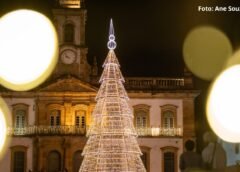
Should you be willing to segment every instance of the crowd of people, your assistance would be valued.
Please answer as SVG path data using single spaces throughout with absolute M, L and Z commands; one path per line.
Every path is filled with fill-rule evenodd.
M 203 172 L 208 171 L 221 172 L 225 171 L 226 165 L 227 164 L 226 157 L 226 153 L 222 146 L 217 142 L 217 138 L 214 133 L 210 132 L 206 132 L 203 137 L 204 142 L 208 145 L 203 149 L 201 154 L 198 153 L 194 151 L 195 147 L 195 142 L 192 140 L 187 140 L 185 143 L 185 151 L 181 154 L 180 158 L 179 167 L 181 171 L 182 172 Z

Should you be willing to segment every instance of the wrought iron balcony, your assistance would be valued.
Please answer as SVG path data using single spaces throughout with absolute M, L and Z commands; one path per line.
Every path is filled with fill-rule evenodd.
M 149 90 L 167 89 L 179 89 L 184 88 L 184 79 L 182 78 L 157 78 L 159 77 L 153 78 L 149 78 L 133 77 L 129 77 L 125 79 L 125 85 L 126 89 L 130 90 L 132 89 Z
M 142 90 L 140 91 L 148 90 L 152 90 L 150 91 L 157 90 L 165 90 L 180 89 L 184 89 L 188 87 L 189 86 L 185 83 L 185 79 L 183 78 L 170 78 L 152 77 L 127 77 L 126 76 L 124 85 L 127 90 Z M 96 78 L 91 78 L 91 84 L 98 86 L 99 84 L 99 78 L 95 77 Z
M 146 136 L 150 136 L 151 138 L 151 136 L 155 137 L 162 136 L 169 136 L 178 137 L 182 136 L 182 129 L 180 127 L 176 128 L 166 128 L 156 127 L 153 127 L 149 128 L 136 128 L 136 130 L 138 134 L 138 136 L 142 137 Z
M 8 135 L 20 136 L 37 135 L 80 135 L 84 136 L 86 134 L 86 130 L 85 128 L 81 128 L 77 126 L 70 125 L 66 126 L 60 125 L 62 126 L 29 126 L 21 128 L 16 128 L 8 127 Z
M 8 127 L 8 135 L 15 136 L 23 136 L 42 135 L 76 135 L 85 136 L 86 134 L 86 130 L 85 128 L 81 128 L 77 126 L 70 125 L 66 126 L 60 125 L 62 126 L 29 126 L 22 128 L 18 128 Z M 167 128 L 155 127 L 157 128 L 151 127 L 153 128 L 136 128 L 137 134 L 141 137 L 149 137 L 168 136 L 177 137 L 182 136 L 182 129 L 180 128 Z

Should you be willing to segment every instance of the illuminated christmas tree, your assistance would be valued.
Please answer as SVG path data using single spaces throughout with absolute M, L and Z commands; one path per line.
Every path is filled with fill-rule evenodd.
M 104 69 L 100 81 L 101 85 L 96 98 L 97 103 L 93 112 L 93 121 L 87 135 L 89 138 L 83 151 L 84 159 L 79 172 L 144 172 L 146 171 L 140 157 L 142 154 L 137 142 L 137 135 L 133 123 L 133 115 L 128 103 L 129 99 L 123 85 L 124 79 L 121 73 L 119 63 L 114 51 L 116 47 L 113 24 L 111 19 L 110 25 L 108 46 L 109 52 L 103 66 Z

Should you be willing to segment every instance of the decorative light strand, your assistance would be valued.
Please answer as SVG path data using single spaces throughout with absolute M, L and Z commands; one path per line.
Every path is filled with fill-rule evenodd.
M 120 66 L 114 51 L 116 47 L 113 24 L 112 19 L 110 22 L 109 39 L 108 44 L 109 52 L 103 66 L 104 70 L 100 79 L 101 86 L 96 97 L 97 102 L 93 114 L 93 121 L 88 131 L 87 135 L 89 138 L 83 151 L 84 159 L 79 172 L 108 172 L 112 171 L 125 172 L 146 172 L 140 156 L 142 154 L 137 141 L 137 133 L 133 124 L 133 115 L 128 103 L 129 99 L 126 91 L 123 85 L 124 79 L 119 68 Z

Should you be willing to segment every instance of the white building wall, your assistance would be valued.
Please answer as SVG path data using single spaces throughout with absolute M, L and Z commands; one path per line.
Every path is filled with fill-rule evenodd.
M 173 147 L 177 148 L 177 159 L 179 159 L 180 155 L 183 151 L 183 143 L 182 138 L 171 138 L 152 137 L 148 138 L 138 138 L 139 145 L 141 146 L 145 146 L 150 148 L 150 172 L 162 172 L 162 155 L 161 148 L 168 147 Z M 146 98 L 146 99 L 143 98 L 139 99 L 135 98 L 131 98 L 130 101 L 130 105 L 132 108 L 136 105 L 141 104 L 149 105 L 150 107 L 150 127 L 160 127 L 161 125 L 161 106 L 169 104 L 172 105 L 177 106 L 177 127 L 183 127 L 183 115 L 182 100 L 180 99 L 166 99 L 160 98 L 150 99 Z M 178 164 L 180 162 L 177 162 L 177 166 Z M 179 168 L 178 171 L 180 172 Z
M 182 129 L 183 123 L 183 117 L 182 100 L 180 99 L 160 99 L 162 98 L 156 99 L 148 99 L 140 98 L 142 99 L 131 98 L 130 101 L 130 106 L 132 107 L 136 105 L 141 104 L 149 105 L 150 107 L 150 127 L 160 127 L 161 123 L 161 106 L 166 105 L 168 104 L 177 106 L 177 127 L 181 127 Z
M 6 145 L 6 151 L 4 155 L 2 157 L 0 165 L 0 172 L 10 172 L 11 170 L 11 148 L 15 146 L 23 146 L 27 147 L 27 165 L 26 167 L 27 171 L 30 170 L 32 170 L 32 155 L 33 149 L 32 144 L 32 140 L 31 138 L 21 137 L 13 137 L 8 141 L 10 142 L 5 142 L 9 145 Z M 7 119 L 9 119 L 9 125 L 12 125 L 13 121 L 12 120 L 12 106 L 16 104 L 25 104 L 29 106 L 28 111 L 28 125 L 34 125 L 35 121 L 35 102 L 33 98 L 4 98 L 4 100 L 8 106 L 10 113 Z
M 152 137 L 148 138 L 138 138 L 139 146 L 145 146 L 150 148 L 150 172 L 161 172 L 162 168 L 162 155 L 161 148 L 168 146 L 177 148 L 178 160 L 182 151 L 183 145 L 181 138 L 173 138 Z M 136 105 L 143 104 L 150 106 L 150 127 L 161 127 L 161 106 L 169 104 L 177 106 L 177 126 L 182 128 L 183 119 L 182 99 L 173 99 L 153 98 L 155 99 L 147 98 L 140 98 L 142 99 L 134 98 L 130 98 L 130 106 L 132 107 Z M 29 105 L 28 120 L 28 125 L 34 125 L 35 117 L 35 113 L 34 109 L 35 105 L 35 102 L 33 98 L 16 98 L 12 99 L 7 97 L 5 100 L 9 107 L 10 111 L 12 111 L 12 105 L 22 103 Z M 32 140 L 29 138 L 18 137 L 13 139 L 9 148 L 12 146 L 20 145 L 28 147 L 27 152 L 27 170 L 32 169 Z M 8 149 L 5 155 L 0 164 L 0 171 L 10 171 L 11 155 L 11 149 Z
M 33 152 L 32 139 L 30 138 L 18 137 L 14 137 L 16 138 L 12 138 L 8 146 L 7 145 L 7 150 L 3 156 L 3 157 L 0 164 L 0 172 L 10 172 L 11 170 L 11 147 L 18 146 L 23 146 L 27 147 L 27 159 L 26 157 L 27 163 L 26 170 L 32 170 L 32 163 L 33 165 L 32 158 Z
M 22 103 L 27 105 L 29 106 L 28 113 L 28 125 L 34 125 L 35 121 L 35 102 L 34 98 L 6 98 L 4 99 L 8 106 L 11 114 L 10 115 L 9 120 L 10 118 L 10 125 L 12 125 L 12 106 L 16 104 Z
M 163 172 L 162 169 L 162 155 L 161 148 L 168 147 L 173 147 L 177 148 L 177 159 L 179 159 L 181 152 L 183 152 L 182 148 L 183 143 L 181 138 L 161 138 L 158 137 L 154 138 L 138 138 L 138 142 L 140 146 L 145 146 L 150 148 L 150 172 Z M 179 168 L 178 171 L 180 172 Z M 178 161 L 177 164 L 179 163 Z

